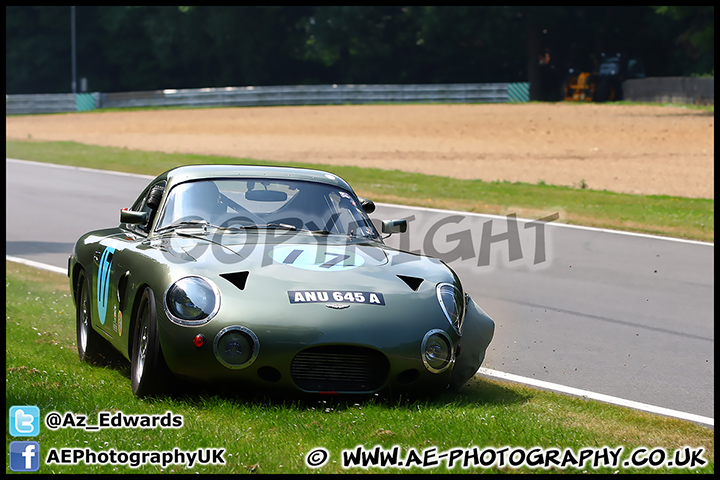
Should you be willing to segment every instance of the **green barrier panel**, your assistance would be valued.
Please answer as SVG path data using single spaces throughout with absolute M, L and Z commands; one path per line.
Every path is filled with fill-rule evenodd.
M 529 94 L 530 84 L 527 82 L 520 83 L 512 83 L 508 84 L 508 101 L 511 103 L 522 103 L 529 102 Z
M 96 106 L 95 98 L 93 94 L 76 94 L 76 111 L 80 112 L 94 110 Z

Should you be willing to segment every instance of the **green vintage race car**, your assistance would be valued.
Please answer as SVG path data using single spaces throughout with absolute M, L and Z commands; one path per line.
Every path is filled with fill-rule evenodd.
M 376 208 L 371 201 L 358 197 L 344 180 L 328 172 L 296 168 L 220 165 L 178 166 L 152 180 L 130 208 L 121 210 L 119 227 L 89 232 L 78 240 L 69 259 L 68 273 L 76 305 L 77 340 L 80 360 L 94 362 L 114 349 L 130 360 L 132 390 L 138 397 L 162 393 L 177 379 L 221 383 L 242 390 L 366 394 L 409 390 L 431 392 L 463 385 L 478 370 L 494 332 L 494 323 L 465 292 L 456 274 L 439 260 L 390 248 L 367 215 Z M 385 234 L 400 233 L 408 227 L 406 221 L 382 221 L 380 230 Z

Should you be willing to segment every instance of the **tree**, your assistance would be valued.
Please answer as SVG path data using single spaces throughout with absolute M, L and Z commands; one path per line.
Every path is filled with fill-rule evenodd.
M 70 92 L 72 75 L 71 58 L 70 8 L 53 6 L 40 8 L 34 7 L 15 6 L 6 8 L 6 88 L 8 93 L 59 93 Z
M 586 71 L 594 71 L 602 54 L 623 52 L 643 59 L 649 76 L 687 75 L 714 72 L 714 7 L 584 6 L 541 7 L 525 6 L 191 6 L 80 6 L 76 10 L 77 78 L 88 77 L 90 90 L 103 92 L 254 85 L 353 83 L 481 83 L 530 81 L 532 99 L 551 99 L 556 97 L 569 63 L 576 62 Z M 6 6 L 6 93 L 54 93 L 71 92 L 70 7 L 42 6 Z M 547 49 L 551 68 L 539 64 Z
M 714 74 L 714 5 L 706 6 L 662 6 L 654 7 L 657 14 L 668 17 L 682 25 L 675 39 L 675 45 L 682 49 L 686 59 L 692 59 L 695 63 L 684 68 L 684 74 Z

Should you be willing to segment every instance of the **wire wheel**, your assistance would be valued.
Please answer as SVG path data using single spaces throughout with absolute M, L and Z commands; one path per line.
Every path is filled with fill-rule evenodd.
M 147 286 L 142 292 L 135 319 L 131 361 L 131 379 L 133 393 L 139 397 L 155 395 L 163 393 L 170 373 L 165 363 L 160 346 L 157 324 L 156 305 L 154 292 Z
M 99 360 L 106 355 L 109 346 L 101 336 L 92 328 L 92 310 L 90 280 L 84 270 L 79 272 L 76 288 L 76 316 L 77 344 L 79 357 L 81 361 L 91 363 Z

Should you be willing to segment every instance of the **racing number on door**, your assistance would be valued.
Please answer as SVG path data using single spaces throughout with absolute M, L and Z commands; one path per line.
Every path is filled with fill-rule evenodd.
M 98 266 L 97 287 L 97 304 L 99 320 L 102 325 L 104 325 L 106 318 L 108 302 L 110 278 L 112 263 L 115 251 L 115 249 L 111 247 L 107 247 L 103 253 Z

